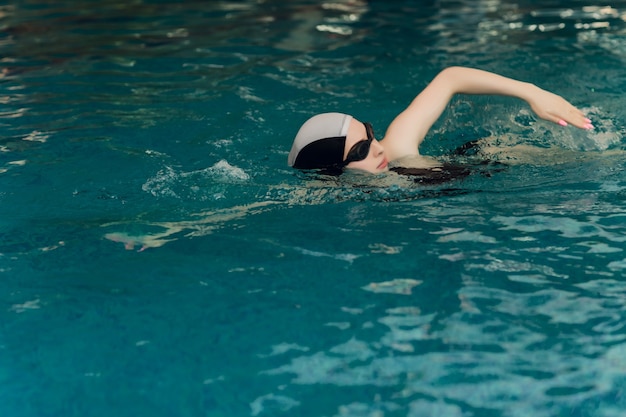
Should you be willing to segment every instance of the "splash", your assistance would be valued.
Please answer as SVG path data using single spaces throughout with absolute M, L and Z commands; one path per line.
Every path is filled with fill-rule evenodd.
M 224 197 L 224 185 L 244 183 L 251 178 L 243 169 L 232 165 L 227 161 L 223 159 L 210 167 L 190 172 L 178 171 L 171 167 L 167 166 L 159 171 L 156 175 L 150 178 L 143 184 L 142 189 L 156 197 L 185 198 L 206 200 L 209 199 L 219 199 Z

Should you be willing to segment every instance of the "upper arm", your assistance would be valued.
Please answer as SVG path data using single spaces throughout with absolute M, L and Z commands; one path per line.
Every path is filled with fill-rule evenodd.
M 389 126 L 382 142 L 386 149 L 388 158 L 392 160 L 405 156 L 418 154 L 418 148 L 429 130 L 443 112 L 455 92 L 452 81 L 452 69 L 448 68 L 439 73 L 428 85 L 424 90 L 417 95 L 407 108 L 398 115 Z

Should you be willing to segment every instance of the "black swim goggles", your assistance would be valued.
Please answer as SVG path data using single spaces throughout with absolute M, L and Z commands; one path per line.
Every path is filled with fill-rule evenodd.
M 367 122 L 362 123 L 366 129 L 367 139 L 362 140 L 353 145 L 353 146 L 349 151 L 346 158 L 342 163 L 342 166 L 345 166 L 352 162 L 360 161 L 365 159 L 368 155 L 370 150 L 371 144 L 374 139 L 374 134 L 373 129 L 371 124 Z

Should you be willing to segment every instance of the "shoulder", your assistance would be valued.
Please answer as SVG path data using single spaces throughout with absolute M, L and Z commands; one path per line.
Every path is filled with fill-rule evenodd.
M 471 174 L 471 169 L 467 166 L 444 163 L 440 166 L 428 168 L 404 167 L 394 167 L 389 170 L 397 173 L 397 174 L 410 177 L 416 183 L 427 185 L 435 185 L 465 178 Z

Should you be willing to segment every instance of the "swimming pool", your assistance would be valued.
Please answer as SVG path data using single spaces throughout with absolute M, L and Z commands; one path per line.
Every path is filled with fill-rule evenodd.
M 511 416 L 622 416 L 626 407 L 626 175 L 624 171 L 626 2 L 547 1 L 538 6 L 530 1 L 220 1 L 46 2 L 33 0 L 0 7 L 1 94 L 0 179 L 0 411 L 7 416 Z M 450 65 L 475 66 L 534 83 L 560 94 L 587 111 L 597 128 L 587 133 L 538 121 L 521 101 L 506 98 L 457 96 L 427 138 L 422 151 L 440 157 L 471 139 L 491 137 L 506 150 L 499 156 L 508 166 L 444 185 L 425 187 L 397 179 L 350 176 L 338 180 L 295 172 L 285 165 L 291 141 L 301 122 L 316 112 L 339 109 L 371 122 L 379 136 L 386 125 L 440 69 Z M 535 153 L 505 151 L 529 144 Z

